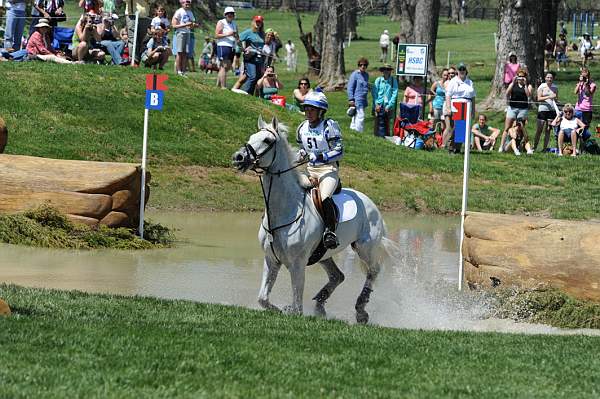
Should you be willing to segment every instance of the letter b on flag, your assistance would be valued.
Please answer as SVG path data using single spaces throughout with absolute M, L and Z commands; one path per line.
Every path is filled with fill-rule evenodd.
M 145 108 L 151 110 L 157 110 L 161 111 L 163 106 L 164 92 L 159 90 L 146 90 L 146 101 Z

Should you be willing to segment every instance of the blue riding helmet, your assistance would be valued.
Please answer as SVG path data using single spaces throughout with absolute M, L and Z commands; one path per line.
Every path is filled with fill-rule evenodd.
M 328 101 L 324 93 L 315 91 L 307 93 L 305 97 L 303 104 L 302 102 L 303 107 L 306 106 L 310 106 L 327 111 L 328 109 Z

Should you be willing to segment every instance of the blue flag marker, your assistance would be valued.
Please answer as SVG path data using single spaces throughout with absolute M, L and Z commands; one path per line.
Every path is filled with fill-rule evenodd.
M 155 110 L 162 111 L 164 99 L 164 92 L 161 90 L 146 90 L 146 97 L 145 108 L 149 110 Z

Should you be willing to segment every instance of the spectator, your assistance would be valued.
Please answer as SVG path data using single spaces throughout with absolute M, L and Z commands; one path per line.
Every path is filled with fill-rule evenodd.
M 277 94 L 281 90 L 283 89 L 283 85 L 278 79 L 274 66 L 267 66 L 264 74 L 257 82 L 257 86 L 263 99 L 270 100 L 272 96 Z
M 235 11 L 233 7 L 226 7 L 224 11 L 224 18 L 218 21 L 215 30 L 215 36 L 217 40 L 217 56 L 220 63 L 217 82 L 217 87 L 226 88 L 226 82 L 227 72 L 231 70 L 233 59 L 234 59 L 236 42 L 239 38 L 237 25 L 234 20 L 235 16 Z
M 553 37 L 549 34 L 547 34 L 546 37 L 544 49 L 544 56 L 545 54 L 544 62 L 544 66 L 545 70 L 549 70 L 551 61 L 552 61 L 554 52 L 555 45 L 555 41 Z
M 36 31 L 30 36 L 26 49 L 29 56 L 39 59 L 43 61 L 54 62 L 64 64 L 68 64 L 72 63 L 61 54 L 56 52 L 51 45 L 50 33 L 52 28 L 46 19 L 41 19 L 35 26 Z
M 356 112 L 352 118 L 350 129 L 358 132 L 362 132 L 364 128 L 365 110 L 368 104 L 369 82 L 369 77 L 367 70 L 369 63 L 367 59 L 362 56 L 358 61 L 358 69 L 352 73 L 349 79 L 347 90 L 349 106 L 355 108 Z
M 294 73 L 297 69 L 297 58 L 296 49 L 294 43 L 290 40 L 289 39 L 285 46 L 286 52 L 287 71 L 294 71 Z
M 124 47 L 124 42 L 120 38 L 119 34 L 113 23 L 112 19 L 108 17 L 104 17 L 101 24 L 97 28 L 100 35 L 100 45 L 106 49 L 111 56 L 113 65 L 121 65 L 122 61 L 122 54 Z
M 150 23 L 151 31 L 153 32 L 156 30 L 160 29 L 164 30 L 163 35 L 165 38 L 170 30 L 170 24 L 169 20 L 166 16 L 166 9 L 161 5 L 157 7 L 154 16 Z
M 174 43 L 176 58 L 176 71 L 179 76 L 186 76 L 188 51 L 188 46 L 190 42 L 191 32 L 191 28 L 198 26 L 195 22 L 195 18 L 191 10 L 191 0 L 182 0 L 182 7 L 177 10 L 173 16 L 172 21 L 172 25 L 175 30 Z
M 102 11 L 102 7 L 103 5 L 102 0 L 80 0 L 79 3 L 79 7 L 83 9 L 85 14 L 100 15 Z
M 122 59 L 122 65 L 129 65 L 130 63 L 130 58 L 129 43 L 128 32 L 127 28 L 122 28 L 120 31 L 120 36 L 121 40 L 123 43 L 123 49 L 121 57 Z
M 422 108 L 424 105 L 425 87 L 423 85 L 423 78 L 419 76 L 414 76 L 410 85 L 404 90 L 403 102 L 407 104 L 420 105 Z
M 199 63 L 200 70 L 205 71 L 205 73 L 211 73 L 212 62 L 213 52 L 213 47 L 210 36 L 206 36 Z
M 73 58 L 81 62 L 87 61 L 96 62 L 100 62 L 104 60 L 105 54 L 99 47 L 101 37 L 94 22 L 94 17 L 89 15 L 82 15 L 75 27 L 75 39 L 77 44 L 73 50 Z
M 501 145 L 502 151 L 508 151 L 508 149 L 512 149 L 515 155 L 520 156 L 521 152 L 525 152 L 529 155 L 533 154 L 533 151 L 529 142 L 529 138 L 525 129 L 524 128 L 524 121 L 520 119 L 516 119 L 508 130 L 508 134 L 504 140 Z
M 379 41 L 381 52 L 380 58 L 380 62 L 387 62 L 388 58 L 388 50 L 390 42 L 390 38 L 388 32 L 388 30 L 384 30 L 380 37 Z
M 443 138 L 441 148 L 445 148 L 448 144 L 449 141 L 452 135 L 452 130 L 451 109 L 448 104 L 444 97 L 444 104 L 442 109 L 443 113 L 444 121 L 444 125 Z M 451 66 L 448 70 L 448 79 L 444 83 L 444 91 L 446 92 L 449 85 L 452 80 L 457 74 L 456 68 Z
M 297 106 L 299 110 L 302 110 L 305 97 L 311 90 L 310 86 L 310 82 L 308 78 L 304 77 L 299 80 L 297 88 L 293 92 L 295 105 Z
M 457 99 L 465 99 L 470 101 L 472 110 L 471 111 L 471 115 L 475 114 L 475 101 L 476 93 L 472 81 L 468 77 L 468 70 L 465 64 L 461 62 L 457 65 L 458 75 L 451 79 L 446 87 L 446 108 L 451 111 L 452 111 L 451 101 Z M 444 142 L 451 141 L 449 150 L 456 153 L 460 153 L 460 144 L 454 143 L 453 135 Z
M 529 103 L 529 98 L 531 97 L 533 89 L 527 80 L 527 72 L 521 69 L 517 73 L 517 75 L 509 85 L 507 89 L 506 94 L 508 101 L 508 106 L 506 112 L 505 125 L 502 137 L 502 143 L 504 143 L 508 133 L 509 128 L 514 125 L 514 121 L 518 119 L 523 121 L 523 126 L 527 121 Z M 503 151 L 504 147 L 500 146 L 499 152 Z
M 557 135 L 558 149 L 558 155 L 562 157 L 564 149 L 563 147 L 565 136 L 569 137 L 571 141 L 571 156 L 576 157 L 577 136 L 582 133 L 585 128 L 585 124 L 580 120 L 574 116 L 574 110 L 572 104 L 565 104 L 562 116 L 558 115 L 552 123 L 553 126 L 559 126 L 559 130 Z
M 593 108 L 593 97 L 597 87 L 592 78 L 589 70 L 587 67 L 583 67 L 580 74 L 579 81 L 575 88 L 574 92 L 578 97 L 575 108 L 575 115 L 584 123 L 587 128 L 591 125 L 593 114 L 592 112 Z
M 41 18 L 48 20 L 48 24 L 52 27 L 57 26 L 60 19 L 65 19 L 66 17 L 64 13 L 64 0 L 34 0 L 31 13 L 32 18 L 29 30 L 30 37 L 35 31 L 35 26 Z
M 580 44 L 580 53 L 582 60 L 583 67 L 587 65 L 588 60 L 593 58 L 592 48 L 594 47 L 591 41 L 590 35 L 588 33 L 584 33 Z
M 5 2 L 6 12 L 6 20 L 4 36 L 4 47 L 9 53 L 21 49 L 22 39 L 25 25 L 26 11 L 26 4 L 25 0 L 11 0 Z
M 560 71 L 561 64 L 563 64 L 563 70 L 567 69 L 564 65 L 567 61 L 567 51 L 568 43 L 565 34 L 561 33 L 558 40 L 556 42 L 554 52 L 556 59 L 557 67 L 557 71 Z
M 447 68 L 444 68 L 441 73 L 441 79 L 433 83 L 430 90 L 433 95 L 433 99 L 430 103 L 429 119 L 433 120 L 434 125 L 438 122 L 442 122 L 443 127 L 445 130 L 443 111 L 443 107 L 445 100 L 445 84 L 448 80 L 449 74 Z
M 152 32 L 153 37 L 148 41 L 146 49 L 142 55 L 141 60 L 147 68 L 148 67 L 158 65 L 158 69 L 163 70 L 164 66 L 167 62 L 169 57 L 171 54 L 165 34 L 167 33 L 162 29 L 158 28 Z
M 473 138 L 474 147 L 477 151 L 481 152 L 485 150 L 489 150 L 492 151 L 494 147 L 496 139 L 500 134 L 500 130 L 496 128 L 490 127 L 487 123 L 487 118 L 484 114 L 480 114 L 478 118 L 478 123 L 474 124 L 471 131 Z
M 396 77 L 390 75 L 394 68 L 389 64 L 385 64 L 378 69 L 383 74 L 375 80 L 372 93 L 373 103 L 372 113 L 375 117 L 374 122 L 374 135 L 380 137 L 385 137 L 390 135 L 390 119 L 395 113 L 395 108 L 398 92 L 398 82 Z
M 277 43 L 275 39 L 275 32 L 271 29 L 267 29 L 265 32 L 265 42 L 262 49 L 263 54 L 265 58 L 264 66 L 268 66 L 272 65 L 276 57 L 276 49 Z
M 141 54 L 145 49 L 143 45 L 151 22 L 150 18 L 148 18 L 150 9 L 147 0 L 125 0 L 125 9 L 129 54 L 130 58 L 134 61 L 135 64 L 139 64 L 140 60 Z M 136 24 L 136 13 L 137 11 L 139 16 L 138 20 L 137 35 L 135 30 Z
M 560 35 L 567 36 L 567 30 L 565 26 L 565 22 L 563 21 L 562 20 L 559 24 L 560 28 Z
M 554 72 L 547 72 L 545 76 L 545 82 L 540 85 L 537 90 L 538 111 L 537 118 L 537 125 L 533 148 L 535 150 L 537 150 L 542 131 L 544 131 L 544 137 L 543 152 L 547 151 L 549 142 L 551 126 L 551 121 L 555 119 L 557 115 L 556 110 L 557 108 L 556 101 L 558 101 L 558 89 L 554 82 Z
M 509 55 L 509 59 L 507 63 L 505 63 L 504 70 L 504 86 L 507 88 L 517 75 L 518 70 L 525 70 L 526 68 L 517 62 L 517 58 L 516 54 L 512 53 Z
M 262 49 L 265 43 L 264 20 L 262 16 L 258 15 L 252 18 L 251 28 L 244 30 L 240 35 L 243 49 L 245 81 L 240 89 L 249 94 L 254 94 L 256 84 L 259 75 L 263 75 L 264 57 L 262 53 Z

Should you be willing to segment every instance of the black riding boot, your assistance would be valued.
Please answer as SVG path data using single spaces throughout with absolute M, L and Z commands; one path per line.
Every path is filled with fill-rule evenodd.
M 335 205 L 332 198 L 327 198 L 322 201 L 324 214 L 325 230 L 323 236 L 323 240 L 324 246 L 328 249 L 334 249 L 339 246 L 339 242 L 335 233 L 336 225 Z

